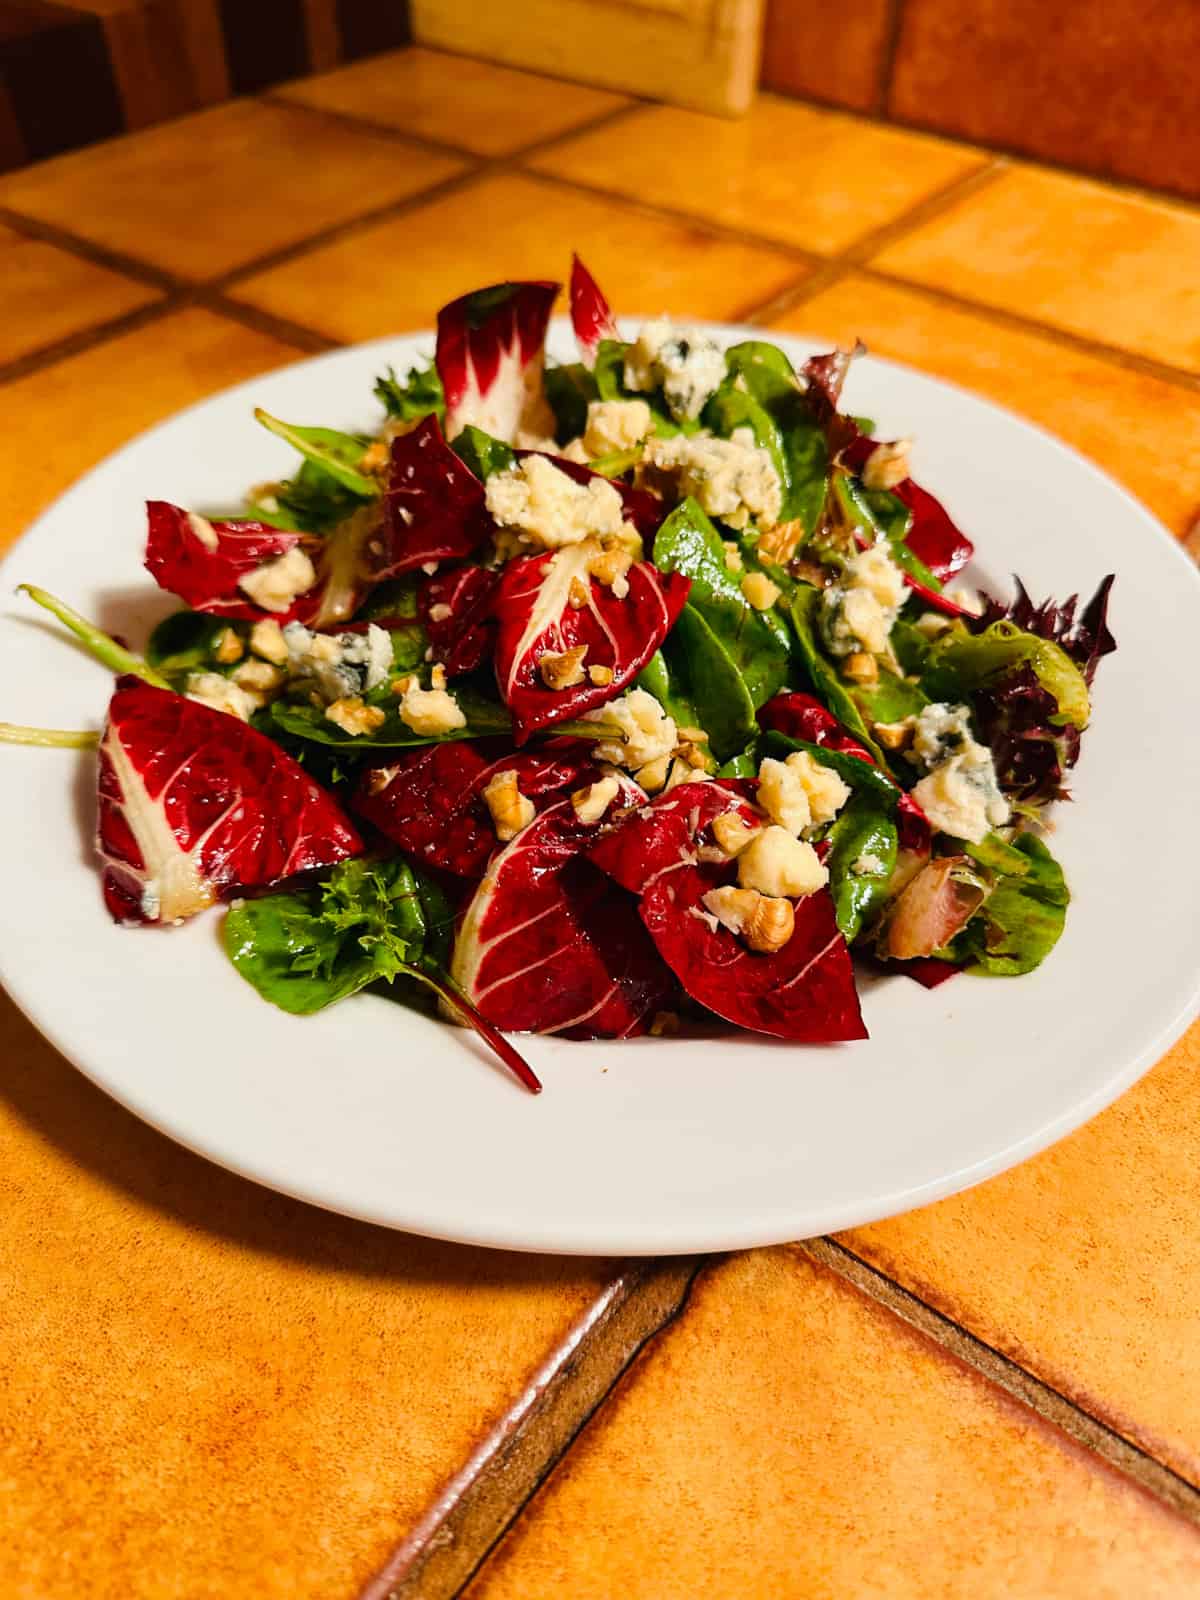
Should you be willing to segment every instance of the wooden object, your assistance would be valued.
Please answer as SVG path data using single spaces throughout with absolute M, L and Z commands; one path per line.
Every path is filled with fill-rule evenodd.
M 763 0 L 487 0 L 412 0 L 413 37 L 421 43 L 710 112 L 732 115 L 744 112 L 752 101 L 758 72 Z

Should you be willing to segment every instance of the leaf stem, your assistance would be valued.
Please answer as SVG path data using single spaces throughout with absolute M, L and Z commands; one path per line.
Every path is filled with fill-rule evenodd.
M 27 594 L 34 602 L 48 611 L 73 633 L 93 656 L 117 674 L 134 674 L 155 687 L 171 690 L 171 684 L 141 658 L 127 649 L 93 623 L 55 596 L 34 585 L 20 584 L 17 591 Z
M 100 734 L 93 730 L 60 730 L 39 728 L 0 722 L 0 743 L 6 743 L 31 746 L 88 749 L 98 747 Z
M 527 1062 L 502 1033 L 483 1017 L 453 980 L 437 967 L 423 965 L 411 970 L 438 994 L 448 1007 L 457 1013 L 464 1024 L 472 1028 L 524 1087 L 534 1094 L 542 1093 L 543 1085 Z

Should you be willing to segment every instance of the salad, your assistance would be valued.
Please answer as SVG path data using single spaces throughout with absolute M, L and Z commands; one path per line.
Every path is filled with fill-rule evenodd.
M 51 594 L 25 587 L 117 676 L 101 734 L 0 726 L 7 741 L 97 748 L 98 850 L 105 904 L 118 924 L 171 927 L 224 902 L 223 948 L 240 976 L 284 1011 L 307 1015 L 368 988 L 473 1027 L 529 1089 L 541 1087 L 508 1034 L 616 1039 L 721 1024 L 806 1044 L 863 1039 L 855 962 L 933 986 L 956 975 L 1020 976 L 1044 961 L 1063 930 L 1070 893 L 1043 833 L 1088 726 L 1096 665 L 1115 645 L 1106 623 L 1111 574 L 1088 603 L 1035 604 L 1018 580 L 1011 603 L 948 585 L 973 556 L 972 542 L 909 473 L 909 440 L 877 440 L 872 422 L 839 409 L 852 352 L 838 350 L 794 368 L 780 348 L 758 339 L 723 348 L 706 333 L 655 320 L 624 341 L 601 290 L 576 257 L 568 294 L 579 359 L 549 363 L 544 344 L 558 283 L 504 283 L 460 297 L 439 312 L 433 362 L 375 384 L 385 415 L 373 435 L 256 416 L 299 455 L 292 477 L 258 486 L 228 515 L 149 502 L 145 568 L 180 604 L 137 655 Z

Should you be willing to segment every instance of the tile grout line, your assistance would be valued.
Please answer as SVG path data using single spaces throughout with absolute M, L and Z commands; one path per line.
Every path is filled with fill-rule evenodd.
M 27 238 L 50 244 L 66 252 L 163 292 L 191 287 L 176 276 L 141 259 L 95 243 L 82 236 L 31 215 L 0 205 L 0 222 Z
M 486 1435 L 378 1572 L 359 1592 L 359 1600 L 448 1600 L 460 1593 L 565 1455 L 643 1348 L 682 1312 L 702 1262 L 693 1258 L 668 1258 L 662 1261 L 630 1265 L 591 1302 L 539 1368 L 515 1402 Z
M 886 20 L 886 29 L 876 88 L 873 114 L 881 119 L 887 119 L 887 111 L 903 21 L 904 0 L 889 0 L 889 8 Z
M 168 294 L 147 304 L 37 348 L 0 365 L 0 385 L 9 384 L 79 355 L 112 340 L 134 332 L 192 304 L 192 298 L 184 294 Z
M 1029 1371 L 890 1278 L 831 1237 L 806 1240 L 793 1246 L 919 1331 L 956 1358 L 1130 1480 L 1194 1524 L 1200 1525 L 1200 1489 Z

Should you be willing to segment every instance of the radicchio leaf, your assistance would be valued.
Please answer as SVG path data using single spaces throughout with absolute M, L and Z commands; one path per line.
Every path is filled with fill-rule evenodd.
M 542 373 L 545 337 L 551 310 L 561 286 L 549 281 L 500 284 L 473 292 L 446 305 L 437 315 L 436 365 L 445 395 L 445 434 L 451 440 L 470 423 L 507 442 L 514 443 L 520 431 L 547 437 L 554 433 L 554 419 L 545 398 Z
M 819 421 L 827 425 L 838 412 L 842 389 L 852 361 L 866 349 L 860 342 L 848 350 L 838 348 L 826 354 L 809 358 L 801 370 L 806 382 L 811 404 Z
M 676 986 L 638 918 L 634 901 L 615 893 L 605 876 L 580 854 L 595 829 L 579 822 L 569 797 L 551 805 L 494 858 L 465 915 L 455 945 L 450 974 L 482 1015 L 506 1031 L 550 1033 L 571 1037 L 627 1037 L 645 1031 L 655 1013 L 666 1005 Z M 625 779 L 616 803 L 635 804 L 646 798 L 637 786 Z
M 164 501 L 147 502 L 148 530 L 145 565 L 160 587 L 182 599 L 191 609 L 239 620 L 256 620 L 272 616 L 281 623 L 294 620 L 309 622 L 320 608 L 320 581 L 282 613 L 264 610 L 239 588 L 239 583 L 264 565 L 301 545 L 314 557 L 320 542 L 300 533 L 280 530 L 252 520 L 210 521 Z
M 520 791 L 539 808 L 564 789 L 586 781 L 584 760 L 570 751 L 515 752 L 505 741 L 431 745 L 412 751 L 393 764 L 372 768 L 363 776 L 352 804 L 353 810 L 420 863 L 466 878 L 480 878 L 497 843 L 493 822 L 481 795 L 485 786 L 500 770 L 516 770 Z
M 571 320 L 584 365 L 590 369 L 594 364 L 599 343 L 605 339 L 619 340 L 621 336 L 608 302 L 594 279 L 577 254 L 574 254 L 569 289 Z
M 625 575 L 629 590 L 623 599 L 588 574 L 595 547 L 587 541 L 542 554 L 509 561 L 496 592 L 495 609 L 499 622 L 495 656 L 496 674 L 500 695 L 511 711 L 517 744 L 523 743 L 532 732 L 580 716 L 610 700 L 630 684 L 667 635 L 685 602 L 691 581 L 679 574 L 665 576 L 649 563 L 634 563 Z M 546 686 L 538 666 L 543 656 L 560 653 L 585 645 L 584 682 L 557 690 Z M 607 667 L 613 675 L 608 683 L 595 686 L 586 675 L 587 667 Z M 570 600 L 586 590 L 587 603 L 576 608 Z
M 442 661 L 448 679 L 475 671 L 490 659 L 494 648 L 495 622 L 493 607 L 494 593 L 501 574 L 497 570 L 466 564 L 430 579 L 419 595 L 419 613 L 436 659 Z
M 100 746 L 98 849 L 104 864 L 104 900 L 116 921 L 174 923 L 239 890 L 264 887 L 360 854 L 363 843 L 334 800 L 273 742 L 239 720 L 127 675 L 118 679 Z
M 1072 595 L 1061 605 L 1049 599 L 1036 606 L 1019 577 L 1014 575 L 1015 598 L 1007 605 L 984 594 L 984 612 L 971 618 L 968 626 L 972 632 L 982 632 L 996 620 L 1007 619 L 1023 630 L 1058 644 L 1078 666 L 1090 687 L 1100 658 L 1116 650 L 1116 642 L 1107 625 L 1107 613 L 1115 574 L 1108 574 L 1076 622 L 1078 595 Z
M 763 820 L 748 801 L 756 786 L 748 780 L 722 780 L 683 784 L 615 820 L 588 849 L 589 858 L 625 890 L 641 895 L 661 874 L 700 863 L 703 846 L 714 844 L 709 826 L 717 817 L 732 811 L 753 825 Z
M 392 441 L 389 481 L 384 500 L 384 528 L 386 551 L 377 574 L 382 580 L 444 560 L 462 560 L 471 556 L 490 534 L 493 524 L 486 510 L 484 486 L 447 443 L 436 415 L 431 415 Z

